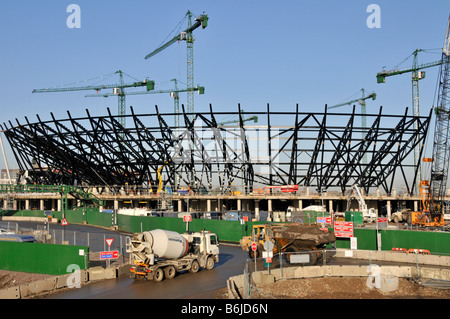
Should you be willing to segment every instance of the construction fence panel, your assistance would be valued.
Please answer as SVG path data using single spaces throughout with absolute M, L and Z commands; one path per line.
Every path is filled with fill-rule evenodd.
M 67 274 L 69 264 L 73 270 L 76 266 L 83 270 L 88 268 L 89 258 L 89 248 L 86 246 L 78 246 L 56 245 L 36 243 L 4 242 L 0 240 L 0 269 L 4 270 L 57 275 L 62 275 Z

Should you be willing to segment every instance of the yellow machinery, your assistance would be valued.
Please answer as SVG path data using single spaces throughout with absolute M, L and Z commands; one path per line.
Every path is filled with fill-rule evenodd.
M 442 200 L 435 200 L 431 191 L 430 186 L 430 180 L 421 180 L 419 186 L 420 193 L 421 197 L 421 211 L 411 213 L 411 224 L 426 227 L 436 227 L 445 225 L 442 203 Z M 423 158 L 423 163 L 433 163 L 433 158 Z
M 243 237 L 240 241 L 242 249 L 248 251 L 251 258 L 260 258 L 267 242 L 271 242 L 273 245 L 272 254 L 277 254 L 282 252 L 286 253 L 289 261 L 291 255 L 300 252 L 309 254 L 311 264 L 315 264 L 317 260 L 322 259 L 324 250 L 326 249 L 326 245 L 334 243 L 336 238 L 333 232 L 327 232 L 322 230 L 316 226 L 307 226 L 295 223 L 283 224 L 274 224 L 254 225 L 252 235 Z M 256 244 L 255 250 L 251 249 L 254 244 Z

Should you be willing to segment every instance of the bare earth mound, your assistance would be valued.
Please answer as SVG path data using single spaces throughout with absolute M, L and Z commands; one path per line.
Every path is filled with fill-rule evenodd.
M 22 285 L 36 281 L 52 277 L 55 277 L 51 275 L 38 274 L 18 272 L 10 271 L 0 270 L 0 289 L 4 289 Z
M 399 278 L 398 287 L 395 291 L 385 292 L 375 288 L 369 288 L 367 285 L 367 278 L 353 277 L 346 278 L 336 277 L 296 279 L 278 281 L 272 284 L 267 284 L 258 286 L 257 291 L 252 293 L 252 298 L 259 299 L 270 299 L 274 298 L 279 299 L 378 299 L 404 298 L 407 299 L 412 298 L 429 299 L 450 299 L 450 290 L 425 287 L 404 278 Z

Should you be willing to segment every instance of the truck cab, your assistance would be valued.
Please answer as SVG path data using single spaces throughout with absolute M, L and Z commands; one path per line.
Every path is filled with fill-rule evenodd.
M 219 242 L 216 234 L 210 232 L 204 231 L 199 232 L 182 234 L 191 245 L 192 253 L 209 254 L 216 256 L 218 259 L 219 251 Z

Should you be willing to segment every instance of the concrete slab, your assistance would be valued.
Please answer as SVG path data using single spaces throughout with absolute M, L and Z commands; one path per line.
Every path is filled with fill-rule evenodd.
M 13 288 L 9 288 L 0 290 L 0 299 L 20 299 L 20 291 L 19 287 L 11 287 Z
M 89 281 L 103 280 L 106 279 L 113 279 L 117 277 L 116 272 L 117 274 L 116 269 L 112 268 L 102 269 L 104 268 L 92 268 L 88 270 L 88 275 Z
M 252 274 L 252 281 L 257 285 L 261 284 L 265 284 L 274 283 L 275 281 L 275 277 L 273 274 L 269 274 L 261 272 L 257 272 Z
M 88 280 L 88 274 L 86 270 L 80 270 L 78 279 L 74 273 L 60 276 L 58 276 L 56 285 L 56 289 L 67 288 L 65 287 L 71 286 L 78 285 L 78 282 L 81 285 L 85 284 Z
M 26 298 L 40 293 L 54 290 L 56 287 L 57 277 L 51 277 L 53 278 L 49 278 L 31 283 L 24 285 L 20 286 L 20 294 L 21 298 Z

